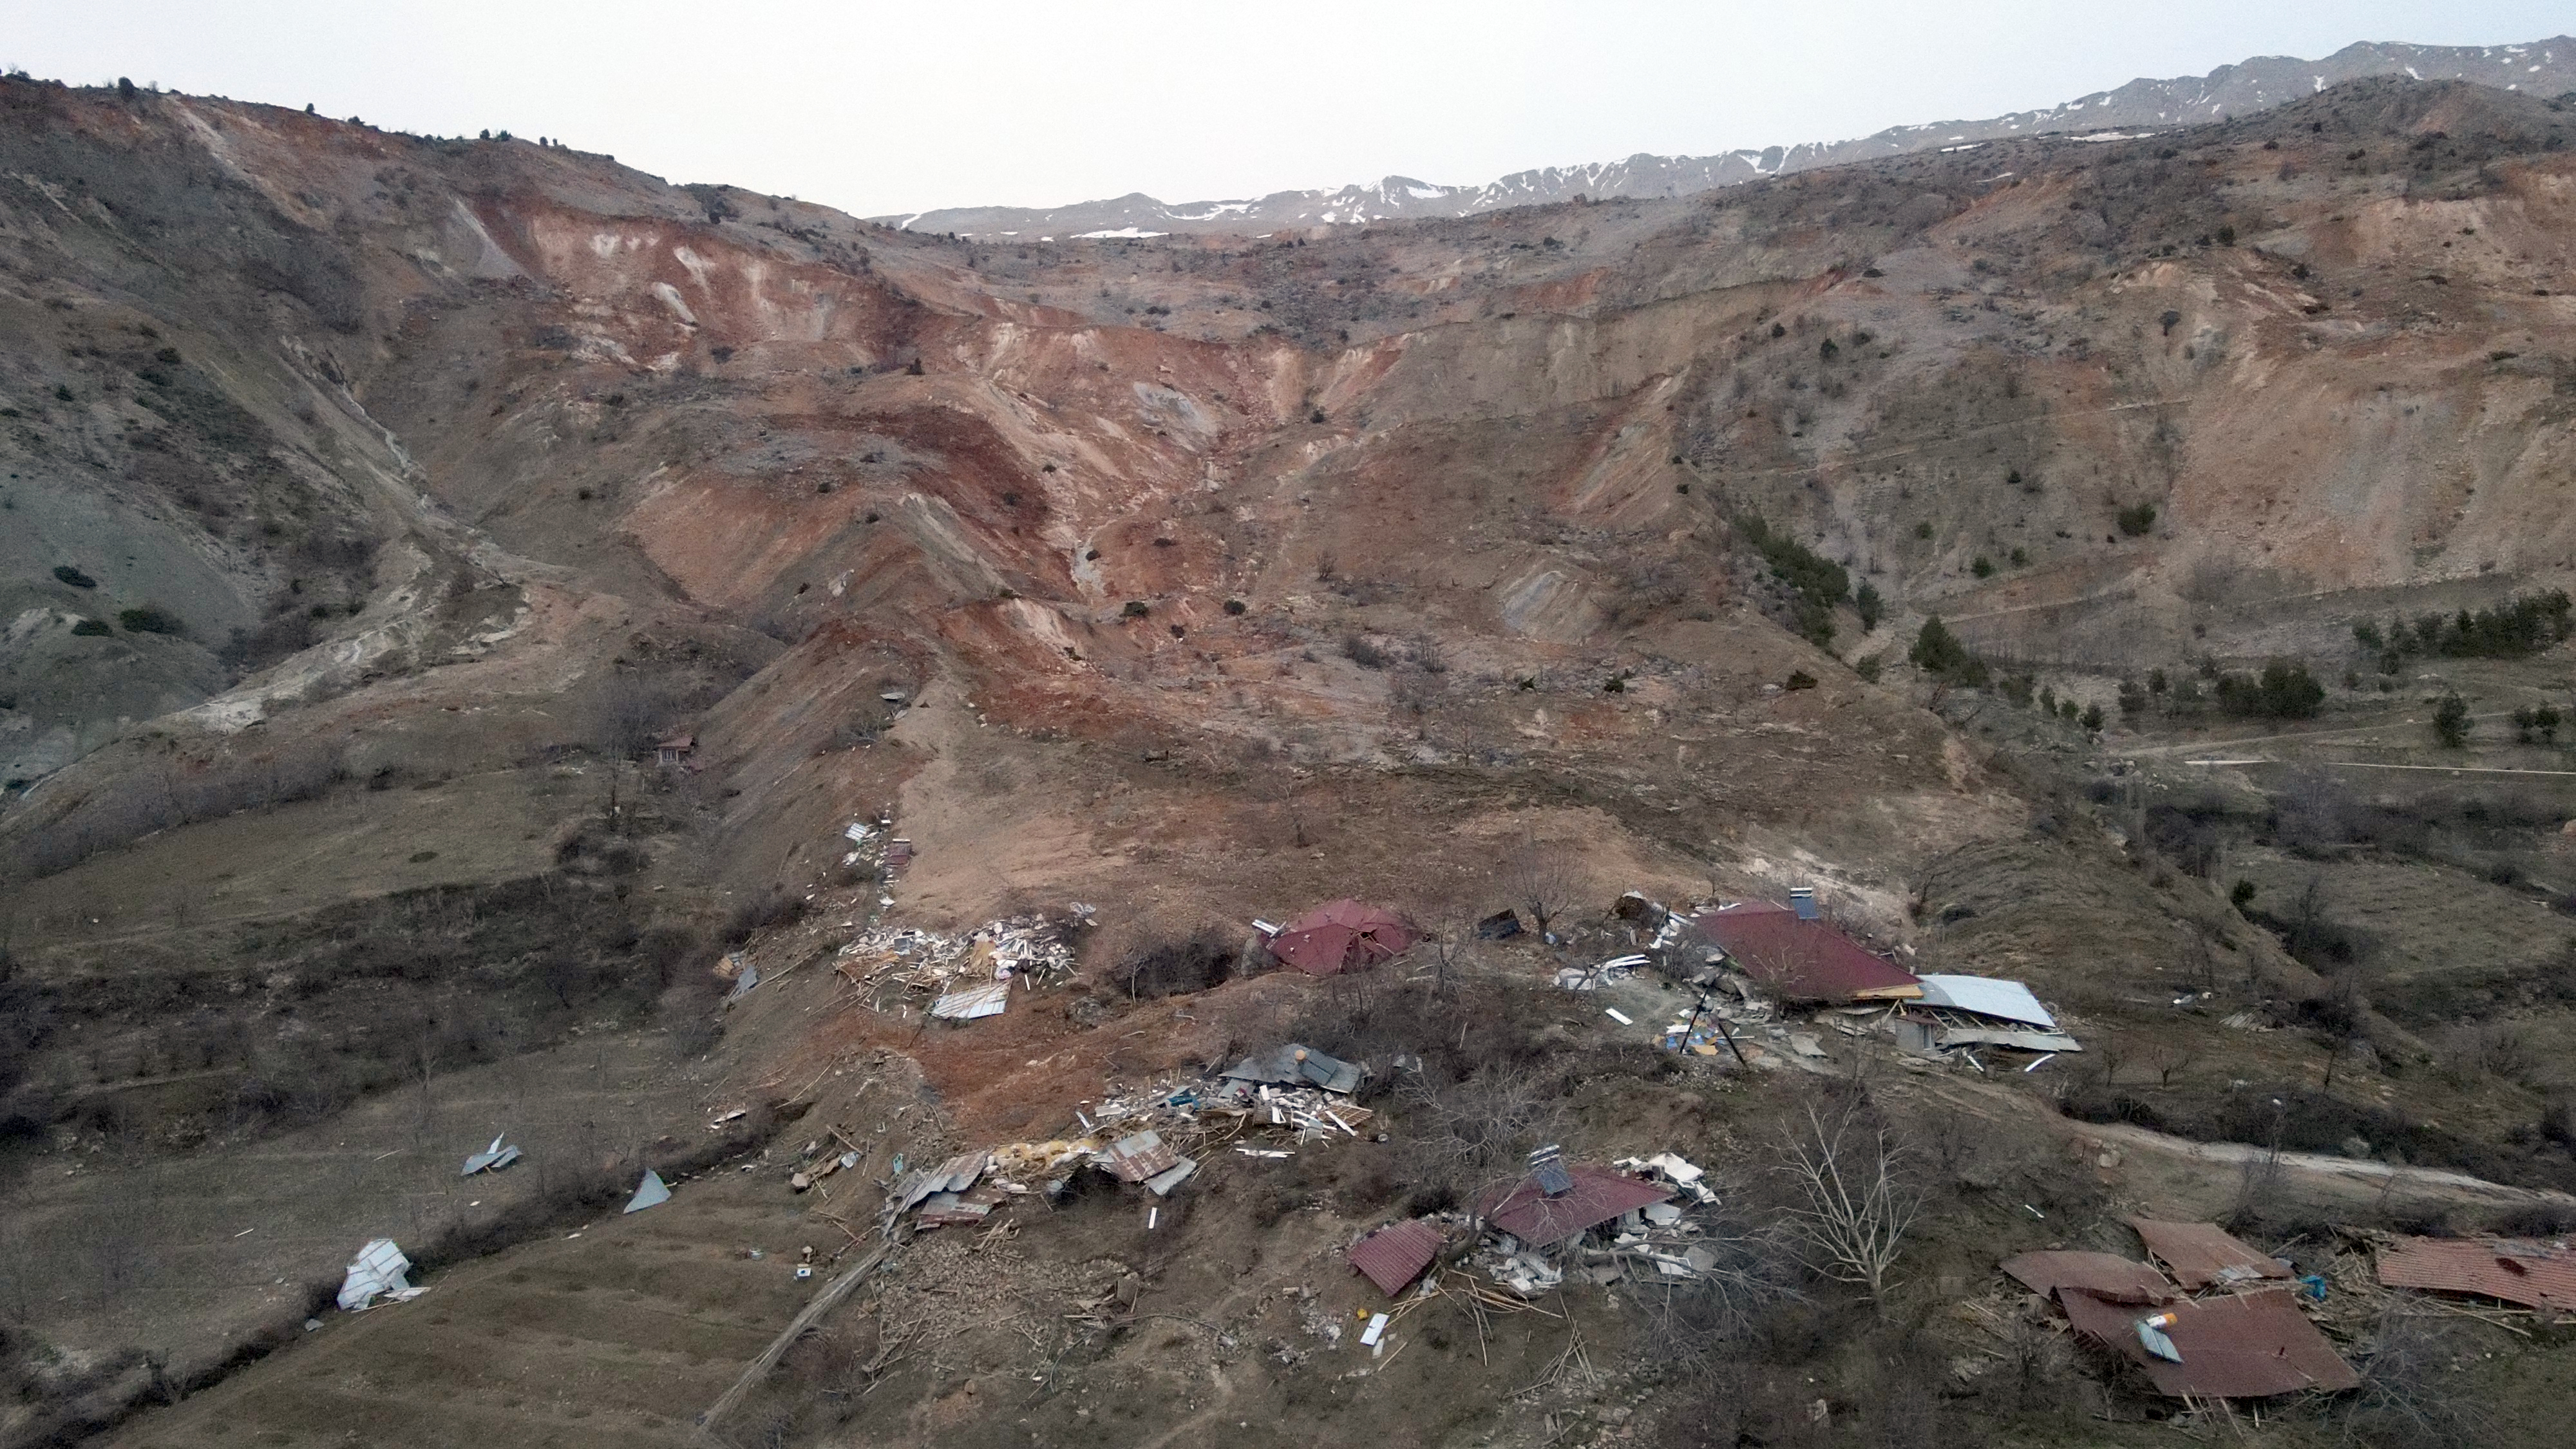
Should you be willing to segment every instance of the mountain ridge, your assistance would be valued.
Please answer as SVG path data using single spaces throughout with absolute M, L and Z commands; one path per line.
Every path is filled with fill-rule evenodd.
M 1700 156 L 1662 156 L 1640 151 L 1622 160 L 1526 169 L 1478 186 L 1440 185 L 1401 175 L 1331 189 L 1278 191 L 1259 197 L 1170 204 L 1141 192 L 1052 208 L 975 206 L 873 216 L 867 219 L 901 229 L 984 238 L 1033 236 L 1042 240 L 1198 233 L 1226 234 L 1423 217 L 1451 217 L 1577 198 L 1676 197 L 1827 166 L 2050 132 L 2097 132 L 2102 140 L 2130 139 L 2123 128 L 2169 128 L 2262 110 L 2347 80 L 2404 73 L 2418 80 L 2458 79 L 2548 96 L 2576 88 L 2576 37 L 2564 35 L 2525 43 L 2482 47 L 2422 46 L 2399 42 L 2356 42 L 2319 61 L 2271 55 L 2223 65 L 2201 77 L 2143 78 L 2050 107 L 1976 120 L 1954 120 L 1893 127 L 1860 138 L 1732 150 Z

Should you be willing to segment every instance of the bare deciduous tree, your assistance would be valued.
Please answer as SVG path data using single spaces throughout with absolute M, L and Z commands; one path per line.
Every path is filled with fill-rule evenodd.
M 1462 905 L 1452 903 L 1435 909 L 1417 912 L 1416 917 L 1425 927 L 1419 942 L 1433 969 L 1433 995 L 1444 1000 L 1452 994 L 1454 979 L 1465 961 L 1475 936 L 1476 920 L 1473 911 Z
M 2161 1041 L 2150 1046 L 2144 1056 L 2145 1065 L 2157 1073 L 2160 1088 L 2170 1088 L 2175 1077 L 2199 1061 L 2200 1054 L 2196 1045 L 2185 1041 Z
M 1920 1196 L 1903 1175 L 1904 1148 L 1885 1124 L 1863 1121 L 1864 1104 L 1858 1100 L 1828 1116 L 1809 1106 L 1806 1131 L 1792 1129 L 1785 1135 L 1779 1170 L 1795 1184 L 1805 1206 L 1790 1208 L 1789 1224 L 1811 1251 L 1815 1268 L 1830 1277 L 1863 1287 L 1874 1302 L 1884 1301 L 1909 1228 L 1920 1209 Z
M 2456 1372 L 2456 1361 L 2469 1355 L 2457 1329 L 2392 1312 L 2384 1316 L 2369 1344 L 2360 1390 L 2347 1401 L 2344 1426 L 2348 1439 L 2386 1447 L 2489 1443 L 2493 1423 L 2470 1382 Z
M 1564 847 L 1543 844 L 1529 838 L 1504 863 L 1497 880 L 1513 901 L 1530 914 L 1543 937 L 1550 931 L 1552 920 L 1570 906 L 1581 886 Z
M 1420 1073 L 1408 1076 L 1399 1091 L 1420 1174 L 1426 1183 L 1450 1187 L 1464 1196 L 1517 1170 L 1528 1150 L 1553 1139 L 1565 1116 L 1563 1084 L 1551 1075 L 1521 1066 L 1488 1065 L 1462 1081 L 1439 1086 Z

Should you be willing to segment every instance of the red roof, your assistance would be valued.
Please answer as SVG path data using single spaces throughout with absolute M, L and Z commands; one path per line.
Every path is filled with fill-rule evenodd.
M 1309 974 L 1322 975 L 1375 965 L 1400 954 L 1416 939 L 1410 927 L 1392 912 L 1348 898 L 1322 906 L 1286 926 L 1271 939 L 1270 950 L 1278 959 Z
M 2158 1303 L 2179 1296 L 2161 1274 L 2150 1265 L 2104 1253 L 2068 1250 L 2028 1252 L 2002 1261 L 2002 1270 L 2042 1296 L 2053 1296 L 2066 1289 L 2082 1289 L 2106 1301 L 2121 1303 Z
M 2152 1258 L 2162 1261 L 2184 1289 L 2197 1290 L 2214 1284 L 2293 1276 L 2288 1268 L 2210 1223 L 2187 1224 L 2132 1218 L 2129 1223 L 2139 1234 Z
M 1486 1220 L 1531 1246 L 1544 1248 L 1633 1210 L 1671 1198 L 1670 1190 L 1599 1167 L 1564 1164 L 1573 1186 L 1560 1196 L 1549 1197 L 1532 1174 L 1507 1191 L 1491 1190 L 1479 1202 L 1478 1211 Z
M 1414 1219 L 1387 1226 L 1367 1234 L 1347 1252 L 1347 1260 L 1391 1298 L 1416 1279 L 1436 1256 L 1443 1239 L 1438 1227 L 1426 1220 Z
M 2360 1379 L 2296 1305 L 2293 1292 L 2274 1290 L 2148 1307 L 2107 1302 L 2070 1287 L 2058 1296 L 2075 1328 L 2139 1365 L 2160 1392 L 2170 1397 L 2264 1397 L 2310 1389 L 2337 1390 L 2357 1387 Z M 2163 1330 L 2182 1360 L 2175 1362 L 2151 1354 L 2139 1340 L 2135 1324 L 2152 1313 L 2171 1316 Z
M 1807 1000 L 1912 999 L 1922 994 L 1916 977 L 1854 943 L 1822 920 L 1800 920 L 1792 908 L 1763 902 L 1744 902 L 1699 913 L 1692 923 L 1740 971 L 1788 998 Z
M 2377 1255 L 2378 1280 L 2385 1286 L 2474 1295 L 2535 1308 L 2576 1311 L 2576 1250 L 2563 1244 L 2504 1239 L 2448 1240 L 2409 1238 Z

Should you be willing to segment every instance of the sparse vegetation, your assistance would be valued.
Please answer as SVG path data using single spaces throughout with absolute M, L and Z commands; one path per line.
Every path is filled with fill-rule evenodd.
M 2236 716 L 2288 719 L 2312 718 L 2322 706 L 2327 693 L 2303 665 L 2277 660 L 2266 664 L 2260 675 L 2223 674 L 2217 679 L 2214 694 L 2221 711 Z
M 1987 666 L 1968 651 L 1937 615 L 1927 617 L 1909 654 L 1910 661 L 1925 672 L 1945 682 L 1966 687 L 1983 686 L 1990 676 Z
M 2392 619 L 2385 629 L 2366 619 L 2353 625 L 2355 641 L 2365 649 L 2395 658 L 2418 656 L 2510 659 L 2527 657 L 2565 641 L 2576 628 L 2576 605 L 2563 590 L 2514 597 L 2504 604 L 2486 610 L 2459 610 L 2455 614 L 2425 613 L 2414 620 Z
M 2465 701 L 2455 691 L 2447 694 L 2437 703 L 2432 716 L 2431 726 L 2441 747 L 2452 749 L 2463 748 L 2469 735 L 2469 712 Z
M 1734 519 L 1737 530 L 1769 564 L 1772 576 L 1788 586 L 1794 597 L 1794 626 L 1797 632 L 1822 648 L 1830 645 L 1834 631 L 1832 609 L 1847 597 L 1850 579 L 1843 567 L 1819 556 L 1788 535 L 1770 528 L 1758 515 L 1744 514 Z
M 2159 512 L 2153 503 L 2142 501 L 2118 511 L 2115 521 L 2121 533 L 2133 537 L 2146 535 L 2153 530 Z
M 120 610 L 117 621 L 128 633 L 145 633 L 174 636 L 184 633 L 184 627 L 176 617 L 163 609 L 151 604 Z

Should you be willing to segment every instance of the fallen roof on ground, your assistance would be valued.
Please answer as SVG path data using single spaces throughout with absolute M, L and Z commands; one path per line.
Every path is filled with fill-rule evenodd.
M 1983 977 L 1934 974 L 1919 977 L 1922 1004 L 2037 1026 L 2045 1031 L 2055 1031 L 2058 1024 L 2025 983 Z
M 2377 1276 L 2384 1286 L 2479 1296 L 2532 1308 L 2576 1312 L 2576 1250 L 2564 1242 L 2506 1239 L 2443 1240 L 2416 1237 L 2403 1239 L 2377 1253 Z
M 1383 1227 L 1366 1234 L 1345 1254 L 1351 1265 L 1392 1298 L 1422 1274 L 1437 1254 L 1443 1241 L 1439 1228 L 1427 1220 L 1418 1218 Z
M 1802 920 L 1792 908 L 1760 902 L 1741 902 L 1698 913 L 1692 924 L 1738 971 L 1787 998 L 1799 1000 L 1911 1000 L 1923 994 L 1917 978 L 1885 959 L 1867 951 L 1821 920 Z
M 1510 1188 L 1489 1190 L 1479 1201 L 1477 1212 L 1490 1223 L 1533 1247 L 1546 1247 L 1649 1204 L 1667 1201 L 1673 1194 L 1668 1189 L 1593 1165 L 1552 1164 L 1564 1173 L 1564 1190 L 1551 1194 L 1535 1170 Z
M 1411 927 L 1393 912 L 1348 898 L 1324 905 L 1288 924 L 1271 938 L 1268 948 L 1279 960 L 1311 975 L 1327 975 L 1375 965 L 1403 953 L 1416 939 Z
M 1184 1160 L 1176 1149 L 1163 1142 L 1158 1132 L 1148 1130 L 1119 1140 L 1102 1149 L 1098 1155 L 1099 1164 L 1113 1176 L 1124 1182 L 1143 1183 L 1181 1165 Z
M 2077 1331 L 2101 1343 L 2138 1365 L 2160 1392 L 2170 1397 L 2264 1397 L 2306 1390 L 2342 1390 L 2359 1386 L 2359 1376 L 2297 1307 L 2294 1293 L 2277 1290 L 2174 1303 L 2152 1308 L 2106 1301 L 2077 1288 L 2066 1288 L 2058 1297 Z M 2170 1360 L 2148 1347 L 2139 1324 L 2152 1316 L 2166 1320 L 2156 1326 L 2177 1358 Z
M 2284 1279 L 2292 1276 L 2289 1268 L 2210 1223 L 2175 1223 L 2131 1217 L 2130 1225 L 2138 1232 L 2150 1256 L 2162 1262 L 2181 1286 L 2191 1291 L 2221 1283 L 2234 1284 L 2269 1278 Z
M 1299 1044 L 1288 1043 L 1268 1053 L 1249 1056 L 1221 1074 L 1228 1079 L 1267 1085 L 1312 1086 L 1345 1096 L 1357 1090 L 1362 1074 L 1360 1068 Z
M 2107 1253 L 2067 1250 L 2027 1252 L 2002 1261 L 2000 1269 L 2042 1296 L 2057 1296 L 2062 1289 L 2080 1289 L 2109 1302 L 2128 1304 L 2160 1303 L 2180 1296 L 2169 1282 L 2153 1266 Z

